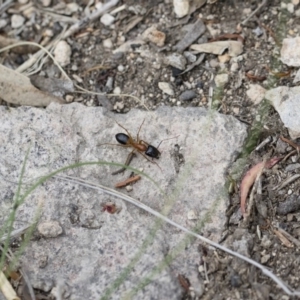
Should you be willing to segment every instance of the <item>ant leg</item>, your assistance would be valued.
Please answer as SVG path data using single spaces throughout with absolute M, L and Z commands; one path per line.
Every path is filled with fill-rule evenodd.
M 115 121 L 118 125 L 126 131 L 130 139 L 133 140 L 131 136 L 131 135 L 127 129 L 116 121 Z
M 136 154 L 134 151 L 136 150 L 134 150 L 130 152 L 127 157 L 126 161 L 124 165 L 128 166 L 133 158 Z M 124 167 L 120 169 L 111 173 L 112 175 L 116 175 L 125 171 L 127 169 Z
M 126 147 L 131 147 L 131 145 L 116 144 L 110 143 L 105 143 L 101 144 L 96 145 L 99 147 L 105 145 L 118 146 L 128 148 Z
M 142 127 L 144 123 L 145 119 L 146 118 L 144 118 L 142 123 L 139 128 L 137 135 L 137 143 L 139 143 L 139 134 Z
M 156 162 L 151 160 L 141 152 L 142 151 L 137 150 L 146 160 L 154 164 L 156 164 L 157 167 L 163 172 L 161 168 Z

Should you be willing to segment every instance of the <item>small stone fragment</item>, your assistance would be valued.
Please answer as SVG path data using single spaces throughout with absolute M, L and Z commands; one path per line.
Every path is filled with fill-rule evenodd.
M 71 52 L 71 48 L 67 42 L 63 41 L 59 41 L 55 48 L 54 52 L 54 56 L 57 61 L 60 65 L 64 67 L 70 63 Z
M 219 54 L 218 59 L 220 63 L 225 63 L 229 61 L 230 59 L 230 57 L 228 53 L 224 53 L 226 54 L 220 55 Z
M 121 88 L 117 86 L 117 87 L 114 88 L 113 93 L 114 94 L 118 95 L 121 94 Z
M 53 238 L 59 236 L 63 231 L 61 226 L 60 226 L 59 222 L 55 221 L 48 221 L 46 222 L 40 223 L 37 228 L 39 233 L 43 236 L 47 238 Z
M 109 38 L 104 40 L 103 39 L 103 44 L 104 48 L 106 48 L 111 49 L 113 46 L 112 40 Z
M 265 93 L 265 98 L 269 101 L 279 114 L 281 119 L 286 127 L 288 128 L 290 136 L 293 140 L 300 137 L 300 112 L 299 108 L 300 98 L 300 86 L 293 87 L 281 86 L 276 88 L 269 90 Z
M 198 217 L 195 212 L 194 210 L 190 210 L 189 212 L 188 210 L 187 216 L 188 220 L 194 220 L 198 219 Z
M 178 53 L 172 53 L 165 58 L 164 63 L 168 65 L 172 66 L 182 71 L 185 70 L 186 62 L 187 62 L 185 57 L 182 55 Z
M 1 19 L 0 22 L 0 29 L 4 28 L 8 23 L 7 20 Z
M 277 213 L 280 215 L 286 215 L 293 212 L 298 211 L 300 208 L 300 198 L 299 196 L 294 194 L 294 195 L 289 196 L 285 201 L 279 203 L 277 210 Z
M 174 95 L 174 92 L 171 85 L 167 82 L 160 82 L 159 81 L 158 86 L 164 93 L 169 95 L 172 96 Z
M 142 36 L 145 41 L 149 41 L 155 44 L 160 47 L 164 46 L 164 44 L 166 37 L 165 33 L 158 30 L 157 29 L 155 25 L 152 26 L 145 30 Z
M 23 26 L 24 22 L 25 22 L 25 18 L 24 17 L 20 15 L 14 14 L 13 16 L 12 14 L 11 20 L 11 24 L 12 28 L 18 28 L 22 26 Z
M 188 31 L 184 36 L 174 47 L 178 52 L 182 52 L 184 50 L 188 47 L 204 33 L 206 29 L 205 25 L 201 19 L 198 19 L 195 23 L 191 25 Z
M 216 86 L 218 87 L 222 87 L 228 82 L 229 78 L 228 74 L 224 73 L 222 74 L 220 74 L 216 75 L 215 80 Z
M 53 0 L 42 0 L 42 5 L 45 7 L 49 7 L 52 1 Z
M 197 96 L 197 94 L 192 90 L 188 90 L 184 91 L 179 97 L 179 100 L 182 101 L 186 101 L 191 100 Z
M 188 51 L 185 51 L 183 54 L 187 60 L 191 63 L 193 63 L 197 60 L 197 56 L 192 53 Z
M 187 15 L 189 11 L 189 0 L 173 0 L 173 4 L 174 10 L 175 13 L 178 18 L 181 18 Z
M 280 58 L 283 63 L 289 65 L 287 66 L 299 67 L 300 65 L 300 53 L 299 51 L 295 51 L 295 49 L 299 49 L 300 45 L 300 37 L 296 37 L 294 38 L 287 38 L 283 39 L 283 41 L 281 51 L 281 56 Z
M 114 22 L 115 18 L 109 14 L 105 13 L 107 14 L 105 14 L 101 17 L 100 21 L 103 25 L 108 26 L 112 25 Z
M 298 163 L 293 163 L 295 164 L 290 164 L 286 166 L 285 171 L 287 172 L 291 172 L 295 170 L 300 168 L 300 164 Z
M 217 41 L 215 42 L 199 44 L 195 44 L 191 45 L 190 49 L 194 50 L 200 53 L 210 53 L 218 55 L 222 55 L 227 49 L 228 51 L 228 55 L 232 57 L 234 57 L 240 55 L 243 51 L 243 44 L 239 41 Z
M 250 88 L 248 89 L 246 93 L 250 100 L 256 105 L 260 103 L 264 98 L 266 90 L 264 88 L 257 84 L 250 84 Z

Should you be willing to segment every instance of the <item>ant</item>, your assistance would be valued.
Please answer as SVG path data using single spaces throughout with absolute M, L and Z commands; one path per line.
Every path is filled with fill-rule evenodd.
M 115 135 L 116 140 L 120 143 L 118 144 L 107 144 L 109 145 L 113 145 L 133 148 L 133 149 L 129 154 L 125 163 L 125 165 L 129 165 L 130 162 L 135 154 L 136 150 L 138 152 L 150 162 L 155 164 L 160 168 L 158 164 L 147 157 L 151 157 L 153 159 L 159 159 L 161 153 L 158 149 L 163 140 L 159 143 L 158 147 L 156 147 L 142 140 L 140 140 L 139 135 L 141 129 L 144 123 L 145 118 L 139 128 L 137 135 L 136 140 L 133 138 L 127 129 L 116 121 L 117 124 L 126 131 L 127 134 L 123 133 L 119 133 Z M 115 175 L 124 171 L 127 168 L 123 168 L 119 170 L 112 173 L 112 175 Z

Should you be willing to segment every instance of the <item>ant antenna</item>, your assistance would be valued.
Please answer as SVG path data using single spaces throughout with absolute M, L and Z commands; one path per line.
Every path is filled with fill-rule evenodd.
M 165 139 L 161 140 L 157 147 L 157 149 L 158 149 L 162 142 L 168 140 L 173 139 L 178 137 L 180 135 L 177 135 L 177 136 Z

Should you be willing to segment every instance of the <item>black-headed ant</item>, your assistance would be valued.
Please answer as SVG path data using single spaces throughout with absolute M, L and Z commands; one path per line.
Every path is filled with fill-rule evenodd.
M 137 135 L 136 140 L 133 138 L 127 129 L 116 121 L 117 124 L 126 131 L 127 134 L 123 133 L 118 133 L 115 137 L 119 144 L 101 144 L 104 145 L 113 145 L 133 148 L 133 149 L 129 154 L 125 163 L 125 165 L 128 165 L 135 154 L 136 150 L 138 152 L 150 162 L 155 164 L 160 168 L 158 164 L 147 157 L 149 157 L 157 159 L 160 159 L 159 158 L 161 154 L 158 148 L 162 142 L 162 140 L 159 144 L 158 147 L 156 147 L 142 140 L 140 140 L 139 135 L 141 129 L 144 123 L 145 118 L 139 128 Z M 111 174 L 115 175 L 124 171 L 127 168 L 123 168 L 121 169 L 116 171 Z

